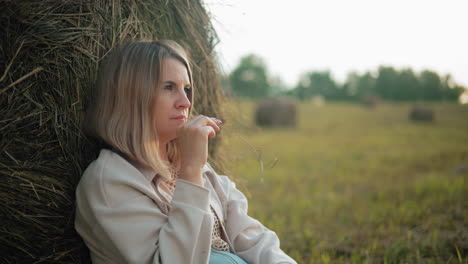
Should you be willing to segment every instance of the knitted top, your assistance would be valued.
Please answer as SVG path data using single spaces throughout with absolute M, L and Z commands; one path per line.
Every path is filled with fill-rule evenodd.
M 223 229 L 221 228 L 221 224 L 212 206 L 210 204 L 210 212 L 214 220 L 211 243 L 212 242 L 211 247 L 217 250 L 224 251 L 229 251 L 229 246 L 226 241 L 222 239 Z M 171 180 L 167 180 L 160 183 L 160 186 L 168 195 L 167 199 L 170 201 L 175 190 L 176 184 L 177 173 L 173 172 Z

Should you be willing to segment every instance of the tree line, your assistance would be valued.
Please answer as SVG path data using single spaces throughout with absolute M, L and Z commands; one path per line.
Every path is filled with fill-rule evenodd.
M 457 101 L 466 88 L 453 82 L 450 75 L 441 76 L 434 71 L 424 70 L 418 73 L 409 68 L 399 69 L 389 66 L 380 66 L 376 72 L 368 71 L 362 74 L 355 72 L 349 73 L 344 83 L 340 84 L 334 80 L 330 71 L 313 71 L 304 73 L 298 82 L 294 87 L 288 89 L 278 76 L 269 76 L 266 65 L 262 58 L 252 54 L 243 57 L 230 74 L 223 79 L 223 85 L 224 89 L 236 96 L 245 98 L 258 99 L 273 96 L 283 95 L 294 96 L 301 100 L 306 100 L 316 96 L 323 96 L 326 100 L 339 101 L 359 101 L 366 97 L 375 96 L 388 101 Z

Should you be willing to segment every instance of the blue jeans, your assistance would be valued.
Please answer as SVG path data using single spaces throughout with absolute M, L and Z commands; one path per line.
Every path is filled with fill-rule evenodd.
M 245 261 L 236 255 L 232 253 L 224 251 L 220 251 L 212 248 L 209 260 L 209 264 L 248 264 Z

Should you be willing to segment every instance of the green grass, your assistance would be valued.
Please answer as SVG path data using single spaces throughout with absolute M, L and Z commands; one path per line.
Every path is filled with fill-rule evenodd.
M 407 118 L 410 104 L 383 104 L 376 109 L 350 104 L 329 104 L 322 107 L 305 104 L 298 105 L 298 126 L 294 129 L 262 129 L 253 125 L 254 102 L 231 102 L 226 105 L 227 121 L 223 129 L 224 137 L 223 151 L 229 160 L 229 173 L 249 199 L 249 213 L 278 234 L 283 249 L 300 263 L 468 263 L 468 187 L 465 182 L 468 173 L 454 173 L 455 168 L 468 164 L 468 105 L 432 104 L 436 114 L 435 123 L 412 123 Z

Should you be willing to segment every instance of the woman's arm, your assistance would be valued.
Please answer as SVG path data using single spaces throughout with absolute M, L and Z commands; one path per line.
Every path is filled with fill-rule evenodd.
M 150 197 L 142 193 L 143 184 L 136 181 L 126 181 L 120 180 L 124 176 L 115 174 L 110 177 L 103 177 L 103 175 L 83 175 L 97 180 L 84 181 L 77 187 L 77 212 L 75 224 L 76 228 L 90 249 L 94 259 L 101 259 L 105 262 L 120 263 L 208 263 L 212 228 L 213 223 L 209 211 L 209 190 L 196 184 L 181 179 L 177 180 L 176 186 L 171 204 L 172 208 L 168 215 L 163 214 L 159 208 Z
M 280 243 L 279 239 L 275 233 L 267 228 L 258 221 L 247 215 L 248 203 L 246 197 L 236 187 L 234 183 L 225 176 L 220 176 L 225 183 L 223 185 L 227 186 L 226 192 L 227 204 L 227 215 L 225 223 L 226 230 L 236 252 L 236 254 L 245 260 L 250 264 L 261 263 L 292 263 L 297 264 L 294 260 L 284 253 L 280 248 Z

